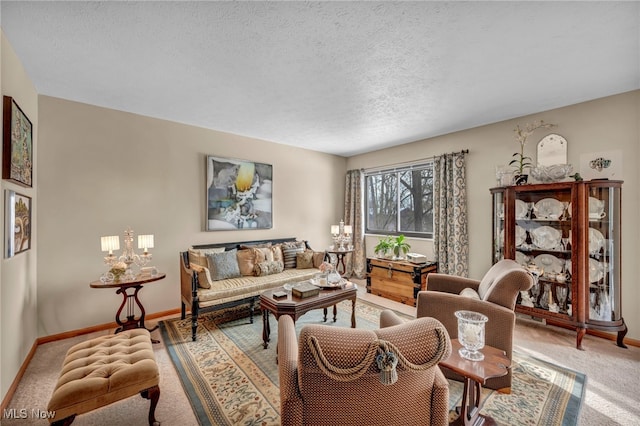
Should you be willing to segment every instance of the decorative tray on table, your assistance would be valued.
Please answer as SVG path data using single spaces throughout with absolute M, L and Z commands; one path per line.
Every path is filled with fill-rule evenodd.
M 346 279 L 342 278 L 336 283 L 331 283 L 327 281 L 326 280 L 321 282 L 320 280 L 313 278 L 310 281 L 312 284 L 322 289 L 339 289 L 344 288 L 345 285 L 348 281 Z

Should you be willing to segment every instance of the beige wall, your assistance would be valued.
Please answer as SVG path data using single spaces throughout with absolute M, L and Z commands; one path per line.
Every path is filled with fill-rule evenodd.
M 640 228 L 637 223 L 638 219 L 640 187 L 637 166 L 640 159 L 640 90 L 558 109 L 416 142 L 348 158 L 347 169 L 366 168 L 430 157 L 447 152 L 469 149 L 467 157 L 468 198 L 470 260 L 470 277 L 480 278 L 491 265 L 491 199 L 489 188 L 496 186 L 495 166 L 508 164 L 512 153 L 517 151 L 519 147 L 512 132 L 516 125 L 542 119 L 546 122 L 558 124 L 552 131 L 565 137 L 568 142 L 568 161 L 579 172 L 580 154 L 613 150 L 623 150 L 623 243 L 623 269 L 622 274 L 623 314 L 629 330 L 628 337 L 640 339 L 640 288 L 637 284 L 639 269 L 637 260 L 640 256 Z M 424 253 L 430 258 L 434 259 L 432 241 L 411 239 L 412 251 Z M 525 152 L 536 159 L 536 144 L 546 133 L 541 131 L 531 136 Z M 372 255 L 378 237 L 368 235 L 366 243 L 368 254 Z
M 2 96 L 12 96 L 33 124 L 33 159 L 34 165 L 33 188 L 25 188 L 3 180 L 0 185 L 2 194 L 0 220 L 0 226 L 5 227 L 4 201 L 5 191 L 12 190 L 32 198 L 32 232 L 31 249 L 7 259 L 4 258 L 4 244 L 0 244 L 3 253 L 0 264 L 0 357 L 2 361 L 0 369 L 0 399 L 4 398 L 19 369 L 37 337 L 37 293 L 36 289 L 37 271 L 36 267 L 38 226 L 34 219 L 37 213 L 37 200 L 35 196 L 37 186 L 38 100 L 36 91 L 10 44 L 2 32 L 1 39 L 1 67 L 0 78 Z M 2 235 L 6 235 L 3 227 Z
M 121 235 L 128 225 L 138 234 L 155 234 L 152 265 L 167 273 L 167 279 L 147 285 L 140 294 L 148 313 L 179 308 L 179 252 L 194 244 L 261 239 L 293 236 L 309 240 L 312 247 L 322 249 L 330 243 L 328 228 L 339 219 L 342 205 L 346 159 L 287 146 L 40 95 L 39 101 L 41 134 L 38 195 L 40 208 L 38 218 L 39 225 L 38 290 L 39 335 L 47 335 L 112 321 L 122 297 L 111 290 L 89 288 L 89 282 L 97 279 L 105 269 L 100 250 L 100 235 Z M 204 232 L 205 192 L 205 158 L 209 154 L 273 164 L 274 224 L 270 230 Z

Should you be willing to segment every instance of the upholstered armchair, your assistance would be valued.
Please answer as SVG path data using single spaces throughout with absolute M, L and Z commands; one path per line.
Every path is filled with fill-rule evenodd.
M 504 350 L 508 358 L 512 359 L 513 334 L 515 326 L 515 305 L 519 292 L 527 290 L 533 285 L 533 276 L 514 260 L 505 259 L 494 264 L 480 281 L 446 274 L 432 273 L 427 276 L 426 291 L 418 292 L 417 305 L 417 317 L 432 317 L 437 319 L 444 325 L 452 339 L 457 338 L 457 319 L 454 313 L 459 310 L 468 310 L 482 313 L 488 317 L 488 321 L 485 325 L 485 344 Z M 510 393 L 512 375 L 510 370 L 507 375 L 499 378 L 489 379 L 485 386 L 506 393 Z M 461 378 L 444 369 L 445 376 L 460 380 Z
M 451 354 L 451 343 L 445 328 L 436 319 L 424 318 L 405 322 L 390 311 L 383 311 L 380 321 L 381 328 L 375 331 L 310 324 L 303 327 L 298 341 L 293 320 L 287 315 L 281 316 L 278 323 L 278 360 L 281 406 L 281 425 L 286 426 L 315 425 L 387 425 L 401 423 L 405 425 L 448 425 L 448 383 L 437 364 Z M 393 385 L 393 374 L 390 370 L 395 355 L 397 380 Z

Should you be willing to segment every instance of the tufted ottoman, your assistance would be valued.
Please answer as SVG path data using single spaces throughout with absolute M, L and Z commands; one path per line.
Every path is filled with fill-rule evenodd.
M 56 425 L 70 425 L 76 416 L 140 393 L 143 397 L 151 400 L 148 419 L 150 425 L 158 424 L 155 420 L 155 410 L 160 396 L 158 367 L 155 361 L 149 332 L 145 329 L 133 329 L 116 334 L 99 337 L 76 345 L 69 349 L 64 359 L 61 373 L 48 405 L 48 411 L 55 411 L 55 417 L 49 421 Z

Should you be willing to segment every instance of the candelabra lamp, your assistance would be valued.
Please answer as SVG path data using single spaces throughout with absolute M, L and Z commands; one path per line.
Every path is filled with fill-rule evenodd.
M 343 220 L 341 220 L 338 225 L 331 225 L 331 232 L 334 243 L 335 248 L 339 250 L 344 250 L 346 249 L 345 245 L 350 245 L 352 238 L 352 226 L 348 225 L 345 225 Z
M 154 247 L 154 235 L 138 235 L 138 248 L 143 250 L 142 254 L 135 253 L 133 245 L 134 237 L 133 230 L 129 227 L 124 232 L 124 246 L 122 254 L 119 256 L 114 255 L 112 251 L 120 249 L 120 243 L 119 236 L 107 236 L 101 237 L 101 248 L 103 252 L 108 252 L 108 255 L 104 257 L 104 262 L 110 269 L 100 278 L 104 282 L 109 282 L 122 280 L 127 281 L 133 280 L 136 277 L 131 268 L 132 264 L 142 267 L 148 263 L 151 259 L 153 255 L 147 250 Z

